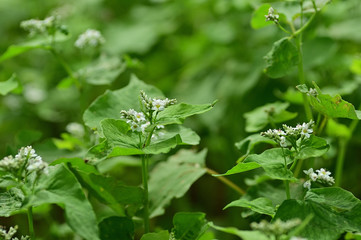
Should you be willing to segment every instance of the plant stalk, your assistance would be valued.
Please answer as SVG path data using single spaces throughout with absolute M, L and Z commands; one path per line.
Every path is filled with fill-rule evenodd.
M 35 235 L 33 222 L 33 218 L 32 207 L 30 206 L 27 211 L 28 220 L 28 224 L 29 230 L 30 238 L 33 240 L 35 239 Z
M 339 187 L 341 185 L 342 179 L 342 175 L 344 162 L 346 150 L 348 142 L 348 140 L 344 138 L 340 138 L 342 139 L 339 139 L 339 153 L 337 159 L 336 167 L 335 180 L 335 186 Z
M 217 176 L 217 180 L 218 179 L 225 184 L 234 190 L 241 195 L 243 195 L 245 194 L 245 190 L 244 190 L 236 185 L 236 184 L 226 178 L 222 176 Z M 211 169 L 207 168 L 206 169 L 207 173 L 210 175 L 219 175 L 219 173 Z
M 145 195 L 144 204 L 144 229 L 145 233 L 148 233 L 150 228 L 149 219 L 149 210 L 148 191 L 148 157 L 144 155 L 142 155 L 142 177 L 143 187 Z
M 289 182 L 288 180 L 284 180 L 285 189 L 286 191 L 286 195 L 287 199 L 290 199 L 290 195 Z M 288 170 L 286 157 L 284 151 L 283 147 L 281 147 L 283 156 L 284 158 L 284 166 L 286 171 Z

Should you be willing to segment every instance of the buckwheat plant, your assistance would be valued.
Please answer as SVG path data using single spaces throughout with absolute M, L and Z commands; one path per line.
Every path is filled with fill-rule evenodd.
M 21 236 L 21 238 L 13 237 L 16 234 L 18 227 L 17 225 L 13 227 L 10 227 L 8 231 L 6 231 L 5 227 L 0 226 L 0 239 L 5 240 L 30 240 L 30 237 L 28 236 Z

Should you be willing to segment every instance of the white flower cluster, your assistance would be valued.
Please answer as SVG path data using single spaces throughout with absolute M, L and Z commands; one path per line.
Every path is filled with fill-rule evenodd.
M 41 34 L 45 33 L 49 30 L 47 29 L 54 27 L 56 19 L 54 16 L 49 16 L 51 17 L 48 17 L 43 20 L 32 19 L 24 21 L 23 20 L 20 24 L 20 28 L 21 27 L 27 31 L 29 31 L 30 35 Z
M 273 22 L 278 23 L 279 19 L 279 15 L 277 14 L 275 14 L 275 12 L 273 8 L 271 6 L 268 11 L 268 13 L 269 14 L 265 15 L 266 21 L 275 21 Z
M 93 47 L 91 48 L 97 47 L 105 43 L 105 40 L 100 32 L 96 30 L 92 29 L 87 29 L 86 31 L 79 36 L 75 43 L 75 46 L 78 48 L 82 49 L 88 47 Z
M 285 222 L 279 219 L 278 219 L 272 223 L 265 221 L 267 220 L 263 220 L 259 223 L 254 222 L 250 225 L 252 229 L 261 231 L 268 235 L 275 235 L 279 236 L 285 234 L 287 234 L 291 229 L 295 227 L 301 223 L 301 219 L 293 219 L 286 221 Z
M 6 227 L 0 226 L 0 235 L 1 239 L 8 240 L 19 240 L 17 237 L 13 238 L 13 236 L 16 234 L 18 227 L 17 225 L 13 227 L 11 227 L 7 232 L 5 228 Z M 22 236 L 20 240 L 30 240 L 29 236 Z
M 119 113 L 121 113 L 121 118 L 126 119 L 126 121 L 130 126 L 132 131 L 134 132 L 145 133 L 146 128 L 150 125 L 150 122 L 146 120 L 145 116 L 143 112 L 138 112 L 133 109 L 131 109 L 127 111 L 123 110 Z
M 176 99 L 168 99 L 168 98 L 161 100 L 163 99 L 150 98 L 146 95 L 144 91 L 141 91 L 141 97 L 142 103 L 147 111 L 151 110 L 157 112 L 163 111 L 165 108 L 171 105 L 173 105 L 177 103 Z
M 297 141 L 298 138 L 309 138 L 310 136 L 313 132 L 314 121 L 312 119 L 311 121 L 307 123 L 299 124 L 295 127 L 291 127 L 286 125 L 287 124 L 283 124 L 283 130 L 279 129 L 270 129 L 265 132 L 261 132 L 261 135 L 265 137 L 269 138 L 275 141 L 282 147 L 287 147 L 289 146 L 288 142 L 291 141 Z
M 16 153 L 15 157 L 12 156 L 8 156 L 0 160 L 0 168 L 1 168 L 11 173 L 16 175 L 18 177 L 22 177 L 26 175 L 22 172 L 19 173 L 19 170 L 26 170 L 28 173 L 33 172 L 43 172 L 44 174 L 48 174 L 48 164 L 42 160 L 41 156 L 38 156 L 35 152 L 35 150 L 30 146 L 26 146 L 28 147 L 22 147 L 19 151 L 17 155 Z
M 333 177 L 331 177 L 331 172 L 326 170 L 323 168 L 316 170 L 316 174 L 313 169 L 314 168 L 311 168 L 307 170 L 302 171 L 311 179 L 309 180 L 308 180 L 303 184 L 304 188 L 308 188 L 310 191 L 311 185 L 311 181 L 316 182 L 316 181 L 327 184 L 331 185 L 335 183 L 335 181 Z

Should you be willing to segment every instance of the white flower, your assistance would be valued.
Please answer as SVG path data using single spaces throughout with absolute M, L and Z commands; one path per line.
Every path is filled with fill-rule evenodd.
M 157 111 L 163 111 L 165 108 L 165 103 L 167 103 L 163 100 L 159 99 L 153 99 L 152 104 L 152 110 Z
M 324 179 L 330 176 L 331 174 L 331 172 L 327 171 L 323 168 L 320 169 L 315 171 L 317 172 L 320 179 Z
M 316 181 L 318 179 L 318 175 L 315 173 L 311 173 L 309 176 L 312 181 Z
M 308 92 L 306 94 L 309 96 L 317 97 L 318 95 L 318 93 L 316 89 L 310 88 Z
M 301 135 L 307 137 L 305 138 L 309 138 L 311 133 L 313 133 L 313 131 L 312 127 L 311 127 L 313 123 L 312 124 L 312 120 L 308 123 L 303 123 L 301 127 Z
M 288 147 L 287 146 L 286 138 L 284 136 L 281 136 L 280 138 L 281 142 L 280 140 L 280 146 L 286 148 L 284 147 Z
M 307 181 L 305 181 L 303 185 L 303 187 L 308 189 L 309 191 L 311 187 L 311 181 L 309 180 Z
M 146 122 L 146 123 L 141 125 L 141 132 L 144 133 L 145 133 L 146 128 L 149 126 L 150 126 L 150 122 Z
M 135 118 L 138 122 L 145 121 L 145 117 L 143 113 L 141 112 L 135 112 L 134 115 Z
M 97 47 L 105 43 L 105 40 L 99 31 L 93 29 L 89 29 L 79 36 L 75 43 L 75 46 L 78 48 L 82 49 L 89 46 L 90 47 Z
M 43 159 L 39 156 L 35 157 L 37 158 L 30 158 L 28 162 L 27 170 L 30 172 L 37 171 L 41 171 L 42 169 L 45 174 L 49 173 L 48 172 L 48 164 L 42 160 Z
M 274 21 L 276 24 L 279 20 L 279 16 L 278 14 L 274 14 L 275 12 L 273 8 L 271 6 L 268 11 L 268 15 L 265 15 L 266 19 L 266 21 Z
M 310 174 L 314 173 L 313 168 L 311 168 L 307 170 L 303 170 L 303 171 L 306 175 L 310 175 Z
M 131 122 L 130 125 L 132 131 L 135 132 L 142 132 L 142 130 L 141 125 L 136 122 Z

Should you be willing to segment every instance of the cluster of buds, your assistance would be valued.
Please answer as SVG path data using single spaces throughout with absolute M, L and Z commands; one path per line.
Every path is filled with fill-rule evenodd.
M 279 219 L 277 219 L 272 223 L 265 221 L 267 220 L 263 220 L 259 223 L 254 222 L 250 225 L 252 229 L 261 231 L 268 235 L 273 235 L 280 236 L 284 234 L 287 234 L 291 229 L 295 227 L 301 223 L 301 219 L 293 219 L 286 221 L 285 222 Z
M 307 123 L 299 124 L 295 127 L 291 127 L 286 125 L 287 124 L 283 124 L 283 130 L 279 129 L 270 129 L 265 132 L 261 132 L 261 136 L 263 136 L 271 139 L 278 143 L 281 147 L 287 147 L 289 146 L 288 142 L 295 142 L 300 138 L 309 138 L 310 136 L 313 132 L 314 121 L 312 119 L 311 121 Z
M 304 170 L 304 172 L 310 179 L 311 180 L 307 180 L 303 185 L 305 189 L 306 188 L 310 190 L 311 186 L 311 181 L 315 182 L 317 181 L 321 183 L 331 185 L 335 183 L 335 181 L 333 177 L 331 177 L 331 172 L 326 170 L 323 168 L 316 170 L 316 174 L 313 169 L 313 168 L 308 169 L 310 170 Z
M 8 156 L 0 160 L 0 168 L 10 173 L 19 178 L 25 177 L 29 173 L 34 172 L 48 174 L 48 164 L 42 160 L 41 156 L 38 156 L 35 151 L 30 145 L 26 147 L 22 147 L 19 151 L 15 156 Z
M 273 8 L 271 6 L 268 11 L 268 13 L 269 14 L 265 15 L 266 21 L 274 21 L 272 22 L 278 23 L 279 19 L 279 15 L 277 14 L 275 14 L 275 12 Z
M 148 122 L 143 112 L 138 112 L 133 109 L 131 109 L 127 111 L 123 110 L 120 112 L 121 116 L 121 118 L 125 119 L 126 121 L 130 126 L 132 131 L 134 132 L 145 133 L 146 128 L 150 125 L 150 124 L 149 120 Z
M 101 33 L 99 31 L 92 29 L 87 29 L 85 32 L 80 35 L 79 36 L 74 45 L 78 48 L 81 49 L 88 47 L 94 48 L 103 45 L 105 42 L 105 40 Z
M 17 237 L 12 237 L 16 234 L 18 227 L 17 225 L 13 227 L 10 227 L 8 231 L 6 231 L 5 227 L 1 226 L 0 227 L 0 238 L 6 240 L 19 240 Z M 29 236 L 22 236 L 20 240 L 30 240 Z
M 50 28 L 54 27 L 56 19 L 54 16 L 49 16 L 51 17 L 48 17 L 43 20 L 32 19 L 24 21 L 21 22 L 20 25 L 22 28 L 30 33 L 30 35 L 41 34 L 47 33 Z
M 318 93 L 316 89 L 312 88 L 310 88 L 308 92 L 306 94 L 309 96 L 317 97 L 318 95 Z
M 158 112 L 162 111 L 169 106 L 177 103 L 176 99 L 167 99 L 169 98 L 163 99 L 150 98 L 144 93 L 146 92 L 142 91 L 140 93 L 142 103 L 145 109 L 145 111 L 153 111 Z

